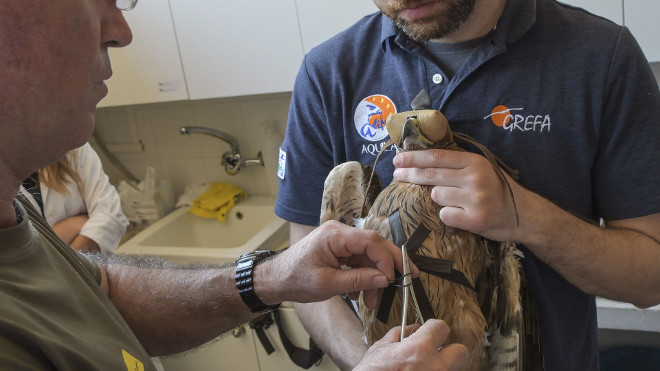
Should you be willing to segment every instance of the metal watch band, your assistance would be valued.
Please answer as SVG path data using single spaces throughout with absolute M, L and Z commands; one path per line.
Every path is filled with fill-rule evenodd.
M 254 313 L 261 312 L 278 308 L 281 304 L 272 305 L 268 305 L 264 303 L 259 299 L 254 290 L 253 273 L 256 266 L 266 258 L 276 254 L 277 252 L 269 250 L 260 250 L 241 255 L 236 261 L 236 269 L 235 278 L 236 286 L 243 301 L 250 309 Z

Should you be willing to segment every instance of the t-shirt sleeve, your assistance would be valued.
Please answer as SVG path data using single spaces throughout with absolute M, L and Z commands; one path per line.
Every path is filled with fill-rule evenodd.
M 284 141 L 281 147 L 280 160 L 280 185 L 275 209 L 275 213 L 282 218 L 292 222 L 307 225 L 318 225 L 319 219 L 324 179 L 334 166 L 333 160 L 333 152 L 328 129 L 329 122 L 326 109 L 306 65 L 306 58 L 297 76 L 293 92 Z
M 627 28 L 623 27 L 617 47 L 612 59 L 607 85 L 598 152 L 593 167 L 593 186 L 597 213 L 607 220 L 623 219 L 644 216 L 660 212 L 660 95 L 657 82 L 649 65 L 641 49 Z

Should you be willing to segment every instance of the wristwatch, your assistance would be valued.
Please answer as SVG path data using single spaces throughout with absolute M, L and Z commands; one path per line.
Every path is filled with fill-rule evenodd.
M 278 253 L 276 251 L 266 250 L 259 250 L 243 254 L 236 260 L 236 264 L 235 283 L 238 290 L 243 301 L 250 309 L 254 313 L 277 309 L 281 304 L 271 305 L 267 305 L 260 300 L 254 291 L 253 274 L 255 268 L 260 262 L 269 257 Z

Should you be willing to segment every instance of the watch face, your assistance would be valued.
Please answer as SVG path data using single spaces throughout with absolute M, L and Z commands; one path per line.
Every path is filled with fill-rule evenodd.
M 241 255 L 239 259 L 240 260 L 241 260 L 249 258 L 263 257 L 263 258 L 271 256 L 276 254 L 276 252 L 275 251 L 267 250 L 258 250 L 250 252 Z
M 258 252 L 259 251 L 254 251 L 246 253 L 245 253 L 240 256 L 239 260 L 243 260 L 243 259 L 255 257 L 259 255 Z

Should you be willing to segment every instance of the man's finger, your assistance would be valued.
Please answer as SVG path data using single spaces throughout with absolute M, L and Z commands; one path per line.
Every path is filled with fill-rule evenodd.
M 429 319 L 414 333 L 409 336 L 417 338 L 426 337 L 432 339 L 435 343 L 436 348 L 443 346 L 450 332 L 448 325 L 443 321 L 435 319 Z
M 442 358 L 443 364 L 451 365 L 450 371 L 456 371 L 463 370 L 466 365 L 467 365 L 469 357 L 468 349 L 462 344 L 451 344 L 444 347 L 439 351 Z
M 332 254 L 339 259 L 344 258 L 348 258 L 355 255 L 365 255 L 379 270 L 388 275 L 389 279 L 394 279 L 394 268 L 402 269 L 402 260 L 400 252 L 397 247 L 375 232 L 367 230 L 361 230 L 343 225 L 339 226 L 342 235 L 336 236 L 334 242 L 329 244 Z M 337 237 L 341 238 L 338 241 Z
M 359 268 L 338 270 L 332 282 L 334 283 L 332 290 L 344 293 L 356 292 L 379 289 L 389 286 L 389 280 L 385 274 L 377 269 L 365 267 L 366 268 Z
M 396 168 L 443 168 L 458 169 L 464 167 L 466 157 L 472 154 L 463 152 L 443 149 L 428 149 L 430 150 L 416 151 L 409 151 L 396 154 L 393 160 L 393 163 Z

